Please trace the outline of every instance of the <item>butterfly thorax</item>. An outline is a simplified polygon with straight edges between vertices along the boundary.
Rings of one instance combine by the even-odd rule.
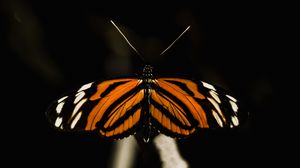
[[[152,71],[153,67],[150,65],[145,65],[144,70],[143,68],[143,72],[141,78],[141,79],[143,83],[144,87],[143,87],[145,92],[144,92],[146,99],[149,99],[150,98],[151,90],[151,86],[153,82],[153,76]],[[148,102],[149,104],[149,101]]]

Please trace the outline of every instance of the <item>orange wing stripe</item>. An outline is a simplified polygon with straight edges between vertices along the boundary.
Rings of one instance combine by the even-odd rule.
[[[109,131],[105,131],[101,130],[99,131],[101,135],[108,137],[115,136],[119,135],[123,133],[137,124],[140,119],[141,113],[141,109],[139,109],[132,115],[134,116],[130,116],[127,120],[123,121],[125,122],[113,130]]]
[[[94,100],[99,99],[101,94],[107,90],[109,86],[117,82],[124,82],[128,81],[127,85],[129,84],[130,86],[131,82],[137,82],[137,80],[135,79],[128,79],[124,78],[126,79],[116,79],[104,81],[97,86],[97,92],[92,96],[91,96],[90,100]],[[107,95],[113,95],[114,93],[113,91],[117,91],[115,88],[114,90]],[[124,85],[121,86],[124,87]]]
[[[198,92],[198,88],[197,84],[190,80],[185,79],[173,78],[160,78],[156,80],[160,83],[159,84],[161,83],[165,83],[171,87],[172,87],[176,90],[182,93],[183,94],[187,95],[189,94],[176,85],[171,83],[167,82],[168,80],[170,81],[174,81],[179,82],[185,84],[186,84],[187,88],[192,92],[194,93],[194,96],[193,97],[201,99],[205,99],[205,96],[202,94]]]
[[[152,91],[151,96],[156,102],[164,106],[170,112],[183,124],[188,125],[186,126],[191,126],[190,122],[188,120],[183,113],[185,113],[184,110],[173,101],[171,99],[167,100],[164,98],[158,95],[156,91]],[[173,107],[174,106],[176,107]]]
[[[167,80],[176,79],[174,78],[163,78],[156,81],[158,81],[158,85],[165,90],[176,97],[183,103],[185,104],[193,116],[199,123],[199,125],[198,126],[202,128],[208,128],[208,124],[207,122],[206,115],[203,109],[196,101],[193,97],[183,93],[187,93],[184,91],[179,87],[174,84],[169,83],[162,80],[163,79]],[[203,97],[203,95],[195,91],[198,91],[196,90],[195,90],[196,84],[189,80],[178,79],[175,81],[186,82],[188,82],[183,84],[189,85],[194,90],[190,90],[194,93],[197,93],[194,95],[198,95],[198,97],[202,95]],[[168,101],[173,102],[169,97]]]
[[[139,80],[135,79],[117,79],[115,80],[104,81],[104,82],[99,84],[97,88],[97,92],[89,99],[91,100],[95,100],[99,99],[99,101],[97,105],[93,108],[88,117],[88,118],[85,130],[92,130],[96,129],[96,123],[102,119],[103,115],[110,105],[118,99],[125,93],[130,90],[131,90],[139,85]],[[126,83],[122,84],[118,86],[112,90],[104,98],[100,97],[103,92],[110,86],[108,85],[114,84],[114,82],[121,82],[123,81],[129,81]]]
[[[180,128],[180,127],[173,122],[166,116],[160,111],[156,108],[154,107],[150,107],[153,109],[152,113],[151,113],[154,119],[156,119],[161,126],[175,134],[177,134],[187,136],[191,134],[196,130],[194,129],[188,130]],[[152,104],[151,106],[153,106]]]
[[[106,128],[113,125],[116,121],[126,113],[126,111],[130,110],[131,108],[132,107],[138,103],[143,99],[144,95],[144,91],[143,90],[139,90],[141,91],[135,95],[136,96],[129,97],[126,99],[121,103],[112,111],[110,116],[108,116],[109,118],[109,120],[105,123],[104,128]]]

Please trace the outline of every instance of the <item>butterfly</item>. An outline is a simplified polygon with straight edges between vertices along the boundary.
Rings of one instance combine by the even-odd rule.
[[[225,90],[220,87],[198,80],[184,78],[170,77],[158,77],[153,74],[153,67],[150,65],[145,65],[141,73],[132,77],[116,78],[88,83],[61,97],[52,103],[47,110],[46,115],[51,125],[60,130],[67,131],[77,131],[94,132],[102,137],[106,139],[120,139],[137,133],[142,138],[144,142],[148,142],[153,133],[161,133],[171,137],[182,138],[191,136],[201,129],[212,128],[233,128],[237,127],[244,121],[246,114],[240,106],[240,102]]]

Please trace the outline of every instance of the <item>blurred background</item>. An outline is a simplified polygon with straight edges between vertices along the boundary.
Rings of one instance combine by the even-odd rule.
[[[210,6],[189,4],[189,5],[160,6],[156,4],[146,4],[121,8],[104,6],[101,1],[97,3],[78,2],[28,1],[1,1],[0,13],[1,21],[0,26],[2,46],[0,52],[2,59],[2,78],[4,106],[2,120],[5,136],[2,137],[8,147],[7,156],[16,158],[26,165],[46,166],[74,166],[82,164],[86,167],[109,167],[112,156],[113,142],[101,140],[97,137],[87,135],[56,132],[49,126],[44,114],[50,103],[67,91],[91,81],[140,72],[144,64],[128,45],[112,25],[110,19],[114,20],[135,47],[155,69],[155,73],[162,75],[178,75],[200,79],[209,83],[218,85],[229,90],[241,100],[250,113],[249,122],[240,130],[229,132],[208,132],[183,140],[178,140],[178,147],[184,159],[189,163],[190,167],[199,167],[203,165],[241,167],[240,163],[257,165],[255,161],[258,156],[250,153],[257,150],[255,143],[264,144],[265,140],[260,133],[268,134],[268,128],[262,127],[265,117],[272,113],[271,102],[272,86],[270,77],[273,67],[266,58],[265,43],[268,38],[265,27],[268,23],[260,13],[260,8],[255,5],[247,4],[215,4]],[[190,24],[192,28],[169,50],[162,56],[158,55]],[[160,162],[158,156],[150,156],[147,167],[160,167]],[[135,162],[135,167],[140,167],[143,163],[140,155],[136,155]],[[259,148],[261,156],[264,152],[264,148]]]

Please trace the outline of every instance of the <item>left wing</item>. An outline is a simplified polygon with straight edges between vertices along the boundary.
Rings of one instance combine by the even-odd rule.
[[[82,86],[77,90],[63,96],[52,104],[49,108],[46,114],[51,124],[60,130],[70,131],[74,130],[89,131],[95,131],[107,138],[122,138],[134,133],[141,117],[141,102],[144,97],[144,91],[140,86],[141,81],[135,78],[121,78],[109,80],[89,83]]]

